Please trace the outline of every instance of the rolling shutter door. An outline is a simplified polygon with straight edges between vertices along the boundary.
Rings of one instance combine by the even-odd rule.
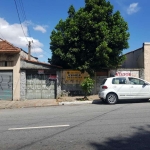
[[[13,87],[12,89],[13,85],[13,75],[12,71],[0,71],[0,100],[12,100],[13,94],[12,95],[13,91]]]

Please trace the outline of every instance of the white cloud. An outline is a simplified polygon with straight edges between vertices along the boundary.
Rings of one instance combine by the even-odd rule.
[[[34,47],[31,49],[31,53],[40,53],[44,51],[40,48],[34,48]]]
[[[46,31],[46,26],[43,26],[37,25],[32,29],[39,31],[41,31],[43,33],[47,32]]]
[[[6,40],[15,46],[16,46],[23,49],[27,49],[28,45],[28,41],[33,41],[33,44],[30,45],[34,45],[32,52],[37,53],[41,53],[44,51],[42,50],[43,44],[39,42],[39,40],[32,38],[34,37],[29,37],[28,34],[28,27],[30,24],[31,23],[27,22],[22,23],[22,27],[21,29],[21,25],[16,23],[14,24],[9,24],[4,18],[0,18],[0,37],[5,40]],[[23,27],[23,31],[22,29]],[[24,30],[24,34],[23,32]]]
[[[140,7],[138,7],[138,3],[132,3],[132,5],[131,3],[127,9],[127,13],[130,15],[139,11],[140,9]]]
[[[43,58],[43,55],[38,55],[39,58]]]

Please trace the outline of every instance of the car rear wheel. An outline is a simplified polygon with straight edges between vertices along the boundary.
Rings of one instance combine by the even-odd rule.
[[[117,95],[114,93],[109,93],[106,98],[106,102],[109,104],[116,104],[118,99]]]

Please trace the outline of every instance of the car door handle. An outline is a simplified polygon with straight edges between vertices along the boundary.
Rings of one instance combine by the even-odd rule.
[[[133,88],[133,86],[130,87]]]

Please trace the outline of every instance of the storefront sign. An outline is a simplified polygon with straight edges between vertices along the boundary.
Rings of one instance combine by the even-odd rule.
[[[84,78],[88,76],[88,73],[82,73],[79,71],[73,70],[69,70],[67,71],[63,71],[63,83],[66,84],[80,84],[84,79]]]
[[[115,76],[130,76],[139,78],[139,71],[117,71],[115,74]]]
[[[116,76],[131,76],[131,71],[117,71],[115,75]]]

